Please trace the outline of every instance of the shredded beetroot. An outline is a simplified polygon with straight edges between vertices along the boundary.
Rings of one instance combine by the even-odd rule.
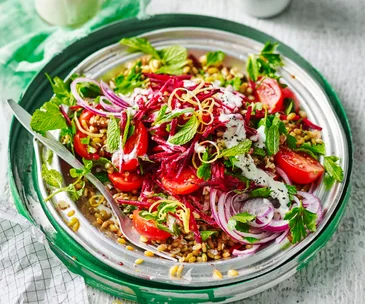
[[[70,119],[67,114],[64,110],[62,106],[59,106],[60,111],[61,113],[64,117],[68,126],[71,126],[72,124]]]
[[[245,125],[249,126],[249,124],[251,117],[252,110],[252,106],[250,106],[247,108],[247,112],[245,116]]]
[[[313,123],[306,118],[303,118],[303,123],[310,128],[320,131],[323,129],[319,126]]]
[[[132,205],[136,206],[140,208],[149,208],[152,204],[153,203],[143,202],[141,201],[127,200],[119,198],[117,198],[116,201],[117,203],[122,204]]]
[[[193,214],[193,211],[195,211],[195,208],[190,204],[186,198],[184,198],[184,203],[186,207],[190,209],[189,228],[192,232],[193,232],[196,243],[202,243],[202,240],[200,232],[197,224]]]

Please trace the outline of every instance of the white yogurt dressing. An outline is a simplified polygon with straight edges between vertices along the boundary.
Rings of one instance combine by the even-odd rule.
[[[266,136],[265,131],[265,127],[266,126],[262,125],[257,129],[258,138],[257,142],[254,143],[255,146],[259,148],[264,148],[265,146]]]
[[[287,188],[284,183],[276,181],[263,170],[256,167],[252,158],[250,155],[238,155],[236,157],[238,161],[235,165],[242,170],[242,174],[249,179],[254,181],[257,184],[263,187],[269,187],[271,190],[271,197],[278,200],[281,206],[278,210],[283,218],[288,209],[287,205],[289,202],[289,196]],[[224,141],[227,148],[235,146],[246,138],[246,134],[244,126],[244,121],[241,115],[237,114],[221,114],[219,118],[220,121],[225,121],[229,120],[226,125],[227,129],[223,136]],[[265,141],[265,136],[264,129],[260,127],[258,130],[259,136],[258,144],[261,146]]]
[[[200,143],[195,143],[194,149],[195,153],[200,154],[205,152],[206,150],[206,148],[202,145],[198,144]]]

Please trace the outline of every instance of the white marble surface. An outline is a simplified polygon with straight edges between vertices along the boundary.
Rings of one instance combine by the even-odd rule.
[[[337,231],[327,245],[311,262],[307,267],[289,279],[275,287],[241,302],[247,304],[280,304],[304,303],[333,304],[365,303],[365,145],[365,87],[362,80],[365,70],[365,0],[292,0],[290,7],[281,15],[272,19],[260,20],[245,15],[241,0],[152,0],[147,9],[147,14],[172,13],[188,13],[210,15],[246,24],[268,33],[290,46],[315,66],[333,86],[343,103],[351,123],[355,148],[355,160],[351,198],[348,204],[345,215]],[[90,303],[111,303],[114,298],[95,289],[89,288]]]

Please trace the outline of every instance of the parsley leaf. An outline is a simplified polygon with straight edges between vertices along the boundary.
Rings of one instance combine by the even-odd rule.
[[[220,157],[226,157],[235,156],[247,153],[251,149],[252,143],[252,141],[248,139],[244,139],[244,140],[235,146],[225,149],[220,153]]]
[[[120,135],[120,130],[119,123],[115,117],[111,115],[108,123],[107,132],[107,150],[109,153],[113,153],[115,151],[119,149],[120,139],[121,133]]]
[[[30,125],[33,130],[44,135],[47,131],[60,129],[64,129],[68,128],[66,121],[60,110],[58,105],[50,101],[44,104],[41,108],[36,110],[32,116]]]
[[[204,231],[200,231],[201,236],[202,240],[202,241],[206,241],[209,237],[219,232],[217,231],[212,231],[206,230]]]
[[[264,188],[258,188],[253,190],[249,193],[249,197],[252,198],[258,198],[256,197],[264,198],[269,197],[272,190],[271,189],[267,187],[262,187]]]
[[[119,41],[120,44],[128,46],[132,52],[140,51],[146,54],[152,55],[153,57],[157,59],[161,59],[159,52],[153,47],[147,39],[143,38],[136,37],[132,37],[130,38],[124,38]]]
[[[259,239],[252,237],[244,237],[246,238],[244,239],[250,243],[254,243]]]
[[[297,190],[295,186],[286,184],[287,190],[288,188],[289,200],[292,201],[293,201],[294,197],[293,197],[296,193],[297,195]]]
[[[204,163],[204,162],[198,167],[197,172],[197,177],[199,178],[203,178],[205,181],[210,179],[211,175],[211,167],[210,163]],[[209,155],[208,150],[207,150],[203,153],[202,158],[204,161],[208,161],[209,159]]]
[[[98,180],[104,184],[110,181],[108,177],[108,176],[107,172],[103,171],[99,171],[101,172],[95,172],[94,175]]]
[[[252,215],[246,212],[242,212],[244,213],[239,213],[231,217],[228,222],[228,229],[231,230],[235,230],[237,225],[237,223],[246,224],[248,227],[248,224],[247,223],[255,219],[257,217],[254,215]]]
[[[294,244],[299,242],[307,236],[307,230],[312,232],[316,231],[316,223],[317,215],[307,210],[303,206],[299,206],[294,208],[285,214],[284,220],[288,220],[289,222],[290,231],[292,236],[292,243]]]
[[[214,52],[208,52],[206,55],[206,66],[208,67],[214,65],[219,65],[223,61],[225,57],[225,53],[221,51],[216,51]]]
[[[254,146],[253,154],[259,156],[264,156],[262,157],[266,156],[266,154],[264,150],[264,149]]]
[[[190,119],[188,121],[176,134],[169,138],[168,142],[172,144],[179,145],[183,145],[190,141],[195,135],[199,125],[199,121],[195,115],[192,115]]]
[[[339,161],[339,158],[335,156],[325,156],[324,159],[324,167],[328,175],[334,179],[340,182],[342,182],[344,177],[342,168],[337,164],[337,161]]]

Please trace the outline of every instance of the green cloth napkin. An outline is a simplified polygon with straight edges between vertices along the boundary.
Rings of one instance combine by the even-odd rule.
[[[18,99],[31,80],[44,65],[54,56],[60,52],[66,47],[75,41],[87,35],[92,31],[112,22],[125,18],[137,16],[143,18],[145,13],[145,7],[150,0],[108,0],[103,3],[102,8],[94,18],[77,28],[52,26],[43,21],[38,15],[34,6],[34,1],[30,0],[0,0],[0,97]]]

